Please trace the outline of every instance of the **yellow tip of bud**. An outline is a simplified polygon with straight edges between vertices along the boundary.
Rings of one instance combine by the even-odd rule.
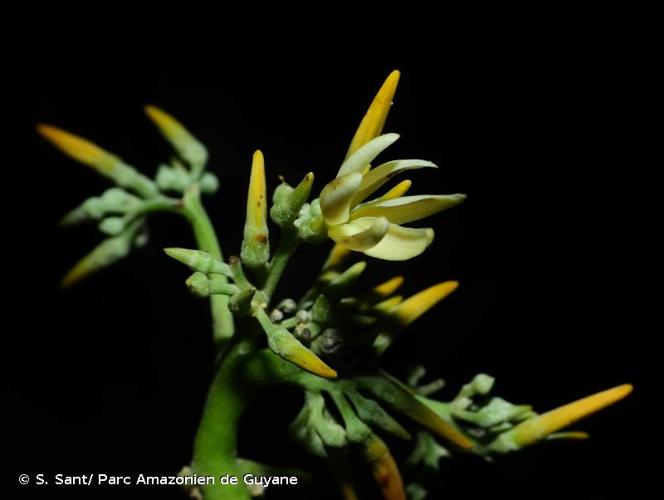
[[[89,141],[56,127],[45,124],[39,124],[36,128],[38,133],[44,138],[70,157],[82,163],[93,167],[107,174],[119,160],[118,158]]]
[[[369,108],[361,122],[353,138],[347,154],[349,156],[365,144],[376,137],[381,134],[389,112],[397,87],[400,77],[400,72],[394,69],[386,79],[373,100]]]
[[[525,446],[533,443],[545,437],[554,432],[617,402],[624,398],[632,392],[633,388],[632,384],[624,384],[619,386],[597,393],[557,408],[531,419],[524,421],[513,429],[514,442],[520,446]]]
[[[406,179],[402,181],[396,185],[378,199],[379,200],[386,200],[395,199],[400,197],[406,194],[410,188],[412,184],[411,180]]]
[[[325,378],[333,379],[337,377],[337,372],[320,359],[319,357],[307,348],[301,345],[301,349],[297,348],[283,353],[278,353],[283,357],[301,368],[315,375]]]
[[[323,266],[322,270],[324,271],[336,268],[336,267],[341,265],[351,253],[351,250],[345,246],[340,244],[335,244],[329,254]]]
[[[458,288],[459,284],[457,281],[447,281],[433,286],[422,291],[410,297],[400,304],[393,314],[393,318],[395,318],[401,326],[405,327],[414,321],[440,301],[445,298]]]
[[[396,276],[380,284],[373,288],[374,292],[381,296],[386,297],[393,293],[403,284],[404,280],[404,276]]]
[[[144,108],[146,115],[153,121],[166,137],[174,137],[181,133],[185,130],[181,123],[176,120],[173,116],[158,107],[151,105],[146,105]]]
[[[385,500],[405,500],[406,496],[404,491],[402,479],[397,465],[388,447],[378,436],[373,436],[363,443],[363,454],[369,465],[373,475],[380,489]]]
[[[247,219],[252,221],[254,227],[259,228],[266,226],[266,214],[267,206],[266,191],[265,168],[263,153],[259,150],[256,150],[253,155],[252,162],[248,201],[247,204]]]

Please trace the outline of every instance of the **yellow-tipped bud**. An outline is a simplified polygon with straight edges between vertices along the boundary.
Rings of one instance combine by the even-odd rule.
[[[131,189],[145,197],[151,197],[158,193],[157,187],[151,180],[141,174],[132,167],[126,164],[118,157],[87,140],[53,126],[41,124],[36,127],[39,134],[67,155],[80,162],[91,167],[101,174],[111,179],[120,186]]]
[[[401,295],[395,295],[373,306],[375,310],[384,313],[389,313],[402,302],[403,298]]]
[[[347,153],[347,157],[369,141],[381,134],[391,107],[401,73],[397,70],[393,70],[385,81],[374,98],[368,110],[362,120],[353,138]]]
[[[513,429],[515,442],[521,447],[535,442],[550,434],[600,410],[622,399],[632,392],[633,388],[631,384],[625,384],[595,394],[565,405],[523,422]]]
[[[207,274],[213,273],[217,274],[221,274],[227,277],[232,277],[232,273],[228,264],[214,258],[207,252],[182,248],[173,248],[164,248],[165,253],[172,258],[188,266],[193,270]]]
[[[122,163],[118,157],[108,152],[91,142],[87,140],[56,127],[45,124],[41,124],[36,127],[39,134],[67,155],[76,160],[95,169],[105,175],[110,175],[111,172],[117,165]]]
[[[198,172],[202,171],[208,157],[207,150],[181,123],[168,113],[155,106],[147,105],[145,109],[146,114],[155,124],[159,129],[163,136],[169,141],[180,157],[188,163]]]
[[[316,354],[303,345],[285,329],[274,329],[267,332],[268,340],[268,345],[271,350],[288,361],[313,374],[326,378],[337,378],[337,372],[320,359]]]
[[[106,267],[127,256],[131,249],[135,229],[131,228],[120,234],[105,240],[75,264],[67,273],[61,281],[61,287],[67,288],[77,283],[92,274]]]
[[[265,264],[269,258],[269,244],[267,220],[267,200],[264,159],[261,151],[257,150],[253,156],[247,203],[247,210],[241,254],[242,261],[250,267],[257,267]]]
[[[456,290],[459,284],[457,281],[448,281],[433,286],[422,291],[410,297],[401,303],[391,316],[403,327],[409,325],[436,304]]]
[[[569,425],[621,400],[631,393],[634,388],[629,384],[624,384],[592,395],[562,406],[522,422],[511,430],[502,434],[489,446],[493,451],[506,452],[519,449],[537,442],[545,438],[551,434]]]
[[[412,185],[412,181],[407,179],[402,181],[396,185],[383,195],[377,199],[380,200],[386,200],[395,199],[400,197],[406,194]]]
[[[389,280],[380,284],[373,288],[373,292],[383,297],[388,297],[393,293],[399,288],[400,288],[404,281],[404,276],[395,276]]]
[[[367,462],[385,500],[405,500],[406,496],[404,491],[402,479],[397,465],[388,447],[381,439],[372,434],[367,440],[362,443],[362,449],[363,455]]]
[[[323,266],[322,271],[325,271],[336,268],[342,265],[351,252],[349,248],[340,244],[335,244],[329,254]]]

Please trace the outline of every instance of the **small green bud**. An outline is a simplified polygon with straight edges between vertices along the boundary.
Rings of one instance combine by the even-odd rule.
[[[499,397],[493,397],[487,404],[477,411],[457,410],[453,408],[453,414],[456,418],[464,420],[484,428],[488,428],[493,427],[504,422],[508,423],[517,419],[522,414],[531,411],[531,406],[527,405],[515,405]]]
[[[141,199],[127,192],[120,188],[112,188],[105,191],[101,196],[88,198],[80,205],[64,216],[60,223],[64,226],[76,224],[93,219],[99,219],[109,214],[117,213],[122,214],[127,213],[137,208],[141,203]]]
[[[342,273],[330,281],[324,288],[325,293],[330,297],[339,297],[346,293],[349,289],[359,278],[366,268],[367,262],[365,261],[359,261],[351,266]]]
[[[210,172],[206,172],[202,176],[200,181],[201,191],[206,194],[214,194],[218,190],[219,186],[219,182],[217,176]]]
[[[190,185],[190,179],[188,173],[179,169],[176,169],[170,166],[161,164],[156,175],[156,183],[160,190],[165,191],[183,192]]]
[[[279,204],[285,201],[288,196],[293,190],[294,188],[284,181],[282,179],[282,183],[277,186],[273,192],[273,198],[272,196],[273,205]]]
[[[297,304],[294,300],[290,298],[286,298],[280,302],[277,306],[277,308],[286,314],[291,314],[297,311]]]
[[[121,217],[108,217],[100,222],[99,226],[99,230],[107,235],[114,236],[120,233],[124,229],[125,225],[125,219]]]
[[[227,283],[224,277],[215,274],[208,276],[200,272],[195,272],[186,280],[186,284],[194,294],[200,297],[207,297],[213,294],[230,295],[236,294],[239,290],[235,285]]]
[[[470,383],[464,385],[455,399],[467,398],[471,398],[477,394],[482,395],[488,394],[491,390],[495,381],[495,379],[489,375],[481,373],[476,375]]]
[[[229,277],[233,276],[229,265],[211,256],[208,252],[181,248],[167,248],[163,250],[167,255],[191,268],[192,270],[207,274],[220,274]]]
[[[294,189],[284,183],[276,189],[273,198],[274,202],[270,212],[271,217],[274,222],[282,227],[290,225],[298,218],[301,209],[306,202],[310,194],[314,177],[313,173],[309,172],[299,184]]]
[[[323,218],[319,200],[315,199],[309,204],[305,203],[300,210],[298,217],[294,222],[294,225],[297,229],[298,238],[305,242],[314,243],[319,243],[327,240],[327,226]]]
[[[320,294],[317,298],[312,307],[311,312],[313,321],[320,324],[325,324],[329,322],[332,318],[332,310],[331,305],[329,301],[325,296],[326,295]]]

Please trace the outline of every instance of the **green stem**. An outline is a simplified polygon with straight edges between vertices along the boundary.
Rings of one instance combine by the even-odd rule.
[[[216,476],[216,484],[203,487],[205,500],[246,499],[250,498],[250,493],[241,480],[243,467],[237,461],[237,433],[239,422],[253,392],[242,383],[242,379],[237,373],[246,348],[244,340],[235,345],[221,363],[212,383],[195,440],[192,468],[196,474]],[[218,485],[218,477],[225,474],[239,478],[239,485]]]
[[[263,291],[269,299],[274,293],[287,264],[290,258],[299,244],[294,234],[288,232],[284,232],[280,241],[277,249],[270,263],[269,270],[263,289]]]
[[[206,211],[201,202],[199,185],[194,185],[185,192],[183,200],[183,213],[191,224],[198,247],[218,259],[223,260],[223,255],[214,229]],[[234,326],[232,314],[228,306],[229,296],[219,295],[210,295],[213,326],[213,338],[220,347],[227,342],[234,334]]]

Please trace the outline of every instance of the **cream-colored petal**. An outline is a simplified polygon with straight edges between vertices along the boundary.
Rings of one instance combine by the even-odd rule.
[[[362,173],[351,173],[351,174],[338,177],[326,185],[321,192],[320,197],[320,205],[322,213],[326,223],[330,225],[341,224],[348,220],[351,206],[351,202],[362,180]]]
[[[367,143],[361,147],[344,161],[339,170],[336,178],[356,172],[361,172],[384,150],[396,141],[400,136],[395,133],[389,133],[377,137]]]
[[[417,159],[403,159],[386,162],[370,170],[364,177],[358,191],[353,200],[353,206],[361,202],[386,183],[393,177],[404,171],[422,168],[438,168],[437,165],[429,161]]]
[[[451,195],[423,195],[409,196],[385,200],[380,200],[369,202],[354,209],[351,213],[351,220],[363,217],[385,217],[391,222],[397,224],[403,224],[424,218],[441,211],[455,206],[462,202],[466,197],[464,194],[455,194]]]
[[[388,230],[385,236],[373,247],[363,252],[367,255],[386,260],[397,261],[406,260],[414,257],[422,253],[431,243],[434,237],[434,231],[430,228],[407,228],[394,224],[389,224]]]
[[[375,246],[381,241],[388,231],[389,227],[389,223],[386,218],[366,218],[358,219],[350,223],[333,226],[328,230],[328,234],[334,241],[347,247],[355,251],[365,251]]]

